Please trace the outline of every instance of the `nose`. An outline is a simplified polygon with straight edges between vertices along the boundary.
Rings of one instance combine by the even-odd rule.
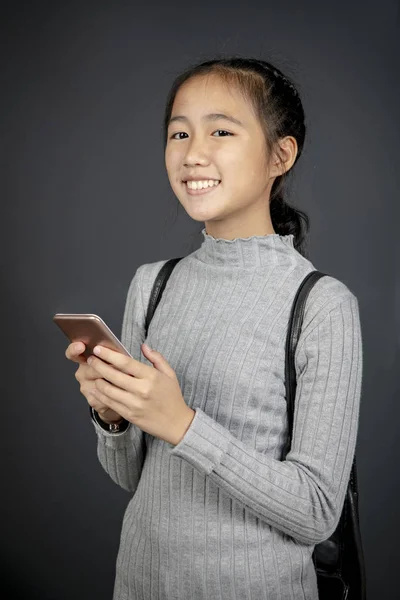
[[[185,157],[184,166],[201,165],[208,165],[208,160],[206,154],[204,145],[198,137],[197,140],[193,137],[191,143],[189,143],[187,147],[187,151]]]

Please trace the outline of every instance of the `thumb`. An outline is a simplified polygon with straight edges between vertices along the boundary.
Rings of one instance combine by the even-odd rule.
[[[142,351],[144,355],[149,361],[153,363],[153,365],[156,369],[170,377],[176,377],[175,372],[160,352],[153,350],[144,342],[142,345]]]

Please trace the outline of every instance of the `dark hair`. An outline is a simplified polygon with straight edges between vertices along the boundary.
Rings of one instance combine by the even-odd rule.
[[[225,84],[236,86],[246,100],[250,102],[258,117],[264,132],[267,147],[269,154],[276,146],[278,141],[285,136],[294,136],[298,146],[298,152],[292,169],[299,159],[303,149],[306,129],[303,107],[299,94],[294,84],[277,68],[268,62],[253,58],[229,57],[205,61],[190,67],[175,78],[167,97],[163,126],[164,149],[167,143],[168,126],[175,97],[179,89],[187,80],[196,76],[217,74]],[[284,199],[284,188],[288,174],[276,177],[271,190],[270,205],[271,221],[276,232],[281,235],[294,234],[294,247],[303,255],[307,254],[304,244],[309,226],[309,218],[305,212],[295,208]]]

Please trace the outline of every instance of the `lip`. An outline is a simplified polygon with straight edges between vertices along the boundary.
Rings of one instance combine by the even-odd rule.
[[[195,189],[190,189],[184,181],[183,183],[184,187],[185,187],[188,194],[194,196],[210,193],[220,187],[221,183],[221,182],[216,186],[209,187],[207,188],[198,189],[194,190]]]

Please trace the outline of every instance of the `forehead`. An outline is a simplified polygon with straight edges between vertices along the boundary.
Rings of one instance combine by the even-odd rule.
[[[194,115],[212,112],[227,112],[237,117],[243,121],[250,121],[252,113],[249,104],[243,97],[235,86],[224,82],[221,78],[214,74],[197,76],[190,79],[183,84],[179,89],[175,97],[172,112],[172,117],[176,112]]]

